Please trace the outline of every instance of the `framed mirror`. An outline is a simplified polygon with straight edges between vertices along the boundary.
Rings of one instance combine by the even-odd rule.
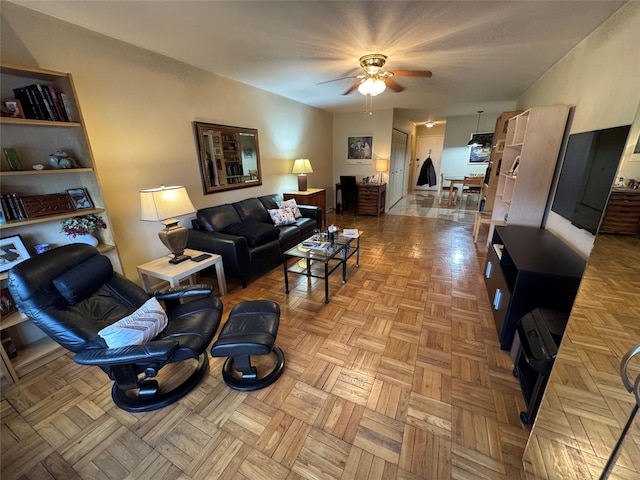
[[[262,185],[259,150],[258,133],[257,129],[237,127],[197,122],[193,122],[196,136],[199,156],[199,163],[203,187],[203,191],[205,195],[223,191],[254,186]]]

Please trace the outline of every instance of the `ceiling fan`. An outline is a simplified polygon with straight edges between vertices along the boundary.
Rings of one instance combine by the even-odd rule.
[[[432,77],[432,72],[428,70],[406,70],[384,71],[383,68],[387,60],[387,56],[382,54],[369,54],[361,57],[359,61],[364,73],[358,75],[354,75],[319,83],[318,85],[349,78],[354,78],[358,79],[342,94],[347,95],[357,89],[361,94],[375,96],[384,91],[387,87],[396,92],[400,92],[406,89],[391,77],[423,77],[428,78]]]

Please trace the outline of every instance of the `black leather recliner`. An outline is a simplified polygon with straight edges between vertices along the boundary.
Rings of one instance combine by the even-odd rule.
[[[8,286],[18,309],[55,341],[75,354],[74,359],[78,364],[98,366],[113,380],[112,397],[118,407],[131,412],[151,411],[169,405],[185,395],[196,386],[208,371],[208,356],[206,350],[213,339],[220,324],[223,304],[217,297],[212,297],[210,285],[196,285],[166,289],[155,293],[156,299],[163,301],[169,324],[161,333],[148,343],[110,349],[98,333],[101,329],[134,312],[150,298],[144,290],[112,269],[111,261],[91,245],[73,244],[60,247],[36,256],[17,265],[9,271]],[[154,378],[165,365],[193,359],[194,366],[189,376],[176,386],[165,391]]]

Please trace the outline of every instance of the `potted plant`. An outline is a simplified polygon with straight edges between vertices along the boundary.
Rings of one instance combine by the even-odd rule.
[[[101,217],[94,215],[86,215],[82,216],[78,216],[65,219],[61,222],[61,232],[65,234],[71,243],[87,243],[94,246],[98,246],[98,240],[93,234],[93,232],[99,229],[105,229],[108,227]]]

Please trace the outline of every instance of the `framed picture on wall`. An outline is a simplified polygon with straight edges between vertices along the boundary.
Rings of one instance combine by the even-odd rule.
[[[348,153],[347,156],[347,164],[372,164],[373,136],[355,136],[353,137],[348,137],[347,146]]]
[[[469,146],[469,155],[468,164],[472,164],[476,165],[481,164],[488,163],[490,158],[492,141],[493,139],[493,133],[476,133],[472,135],[471,141],[472,140],[478,144]]]

